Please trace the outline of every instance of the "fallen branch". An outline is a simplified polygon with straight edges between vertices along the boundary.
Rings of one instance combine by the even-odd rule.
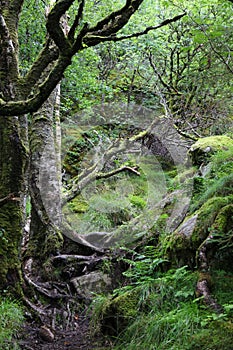
[[[50,260],[52,263],[56,260],[65,260],[63,261],[72,260],[82,260],[82,264],[89,265],[91,264],[100,262],[107,259],[106,256],[105,256],[98,257],[94,255],[89,256],[73,255],[67,255],[63,254],[65,255],[60,255],[51,257]]]
[[[140,172],[137,171],[138,167],[132,167],[134,168],[127,166],[123,166],[117,169],[115,169],[107,173],[97,173],[96,178],[97,179],[108,178],[117,174],[124,171],[128,171],[133,173],[137,175],[138,176],[140,176]]]

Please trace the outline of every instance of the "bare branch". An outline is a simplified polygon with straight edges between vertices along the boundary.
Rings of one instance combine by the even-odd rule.
[[[124,139],[118,140],[109,147],[103,155],[102,159],[98,161],[88,169],[86,169],[80,174],[73,178],[73,185],[71,189],[66,192],[63,199],[63,205],[68,201],[70,201],[86,187],[90,183],[96,179],[107,178],[112,176],[123,171],[130,171],[140,177],[140,173],[138,172],[136,167],[134,168],[126,166],[123,166],[107,173],[100,173],[99,170],[100,166],[102,169],[105,163],[106,164],[111,158],[117,154],[124,152],[129,149],[129,146],[138,141],[142,139],[148,134],[149,134],[155,125],[159,121],[156,119],[147,129],[135,135],[128,139]]]
[[[96,45],[95,41],[98,40],[98,42],[102,41],[100,42],[112,41],[116,42],[133,38],[139,37],[145,35],[150,32],[150,31],[155,30],[167,25],[168,24],[176,21],[180,19],[186,15],[186,13],[185,13],[178,15],[170,19],[167,19],[160,23],[159,25],[147,27],[146,29],[140,32],[137,32],[130,35],[123,35],[117,38],[114,34],[115,32],[108,36],[103,35],[106,33],[103,33],[105,32],[93,34],[95,33],[89,34],[92,31],[89,31],[87,36],[83,40],[85,44],[89,46],[93,46]]]
[[[128,171],[133,173],[137,175],[138,176],[140,176],[140,172],[137,171],[137,167],[132,167],[134,168],[127,166],[123,166],[119,168],[118,168],[106,173],[97,173],[96,175],[96,179],[100,179],[107,178],[111,177],[121,172]]]

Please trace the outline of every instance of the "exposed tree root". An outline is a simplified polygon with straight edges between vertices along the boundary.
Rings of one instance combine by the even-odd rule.
[[[31,277],[30,276],[32,271],[32,267],[33,259],[31,258],[25,262],[23,274],[24,278],[28,285],[32,286],[36,290],[40,293],[51,299],[55,299],[68,298],[71,296],[65,292],[64,289],[62,291],[58,291],[58,287],[55,282],[54,284],[53,282],[40,283],[33,281]],[[64,288],[64,283],[63,286]]]
[[[62,254],[60,255],[54,256],[50,258],[50,261],[53,262],[56,260],[82,260],[83,264],[89,265],[91,264],[100,262],[107,259],[107,257],[105,256],[101,256],[99,257],[94,254],[94,255],[89,256],[77,255]]]

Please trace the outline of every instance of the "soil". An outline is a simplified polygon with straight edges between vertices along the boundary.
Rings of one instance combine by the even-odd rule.
[[[52,333],[55,335],[54,340],[46,340],[42,339],[41,334],[41,326],[33,322],[25,322],[20,338],[19,343],[21,349],[26,350],[88,350],[94,349],[103,350],[112,349],[111,342],[105,338],[100,334],[93,334],[93,330],[91,330],[89,324],[89,320],[85,316],[81,316],[77,322],[76,330],[60,331],[56,331]]]

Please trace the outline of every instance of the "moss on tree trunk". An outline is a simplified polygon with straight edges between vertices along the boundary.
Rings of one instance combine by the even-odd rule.
[[[0,194],[1,198],[8,196],[10,198],[0,205],[0,255],[1,259],[0,270],[0,288],[3,289],[9,287],[15,290],[20,291],[18,283],[20,280],[20,245],[22,237],[23,221],[21,202],[22,191],[23,187],[23,173],[25,165],[25,155],[24,148],[20,140],[19,133],[18,122],[17,118],[0,118]]]

